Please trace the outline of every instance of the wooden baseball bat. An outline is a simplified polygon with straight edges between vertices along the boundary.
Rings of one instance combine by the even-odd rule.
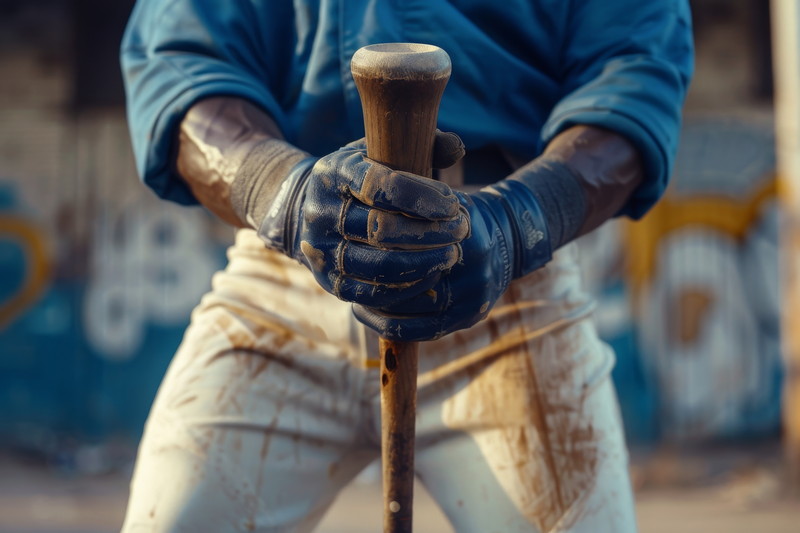
[[[450,58],[444,50],[430,45],[407,43],[392,43],[368,46],[356,51],[351,63],[351,70],[360,95],[363,109],[368,157],[395,169],[432,178],[432,157],[439,103],[451,71]],[[417,343],[396,342],[380,338],[381,373],[381,410],[384,511],[384,533],[411,533],[414,477],[414,455],[418,350]]]

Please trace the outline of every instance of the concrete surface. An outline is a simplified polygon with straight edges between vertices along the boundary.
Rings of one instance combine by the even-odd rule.
[[[754,453],[758,460],[751,460],[747,450],[738,450],[733,456],[714,450],[692,455],[666,453],[635,459],[632,473],[637,492],[638,516],[642,533],[716,533],[800,533],[800,497],[790,498],[782,482],[779,450]],[[87,475],[56,474],[38,462],[0,453],[0,533],[102,533],[118,531],[124,511],[129,468],[105,474]],[[381,494],[375,468],[365,473],[343,492],[318,529],[318,533],[374,533],[381,530]],[[452,531],[436,505],[422,488],[418,486],[415,504],[415,533],[447,533]]]

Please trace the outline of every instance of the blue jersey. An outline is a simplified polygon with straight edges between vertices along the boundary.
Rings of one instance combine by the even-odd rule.
[[[637,146],[645,163],[646,179],[621,212],[638,218],[659,198],[667,183],[677,145],[681,108],[694,64],[688,0],[405,0],[401,2],[385,0],[138,0],[122,43],[121,56],[128,101],[128,116],[139,174],[160,196],[184,204],[196,202],[185,183],[177,176],[173,162],[178,126],[187,109],[197,100],[216,95],[240,96],[259,105],[273,117],[290,143],[319,156],[363,136],[364,127],[359,97],[350,73],[350,57],[361,46],[382,42],[417,42],[437,45],[449,53],[454,67],[440,107],[439,128],[460,134],[468,151],[494,145],[518,160],[533,160],[556,134],[575,123],[599,126],[621,133]]]

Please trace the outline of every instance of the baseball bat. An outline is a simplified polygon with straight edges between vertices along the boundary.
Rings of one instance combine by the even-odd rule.
[[[394,169],[432,178],[432,160],[438,110],[441,97],[451,72],[450,58],[445,51],[435,46],[411,43],[390,43],[367,46],[358,50],[352,58],[351,71],[361,98],[364,119],[368,157]],[[381,415],[383,491],[384,497],[383,525],[385,533],[411,533],[414,477],[414,457],[418,348],[417,343],[392,341],[380,338]]]

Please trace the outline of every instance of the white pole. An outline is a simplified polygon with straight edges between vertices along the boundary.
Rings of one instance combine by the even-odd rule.
[[[783,396],[784,449],[788,460],[794,489],[800,490],[800,37],[800,9],[798,0],[772,0],[773,62],[775,89],[776,140],[778,181],[782,210],[781,241],[781,276],[783,300],[781,314],[782,345],[786,374]]]

